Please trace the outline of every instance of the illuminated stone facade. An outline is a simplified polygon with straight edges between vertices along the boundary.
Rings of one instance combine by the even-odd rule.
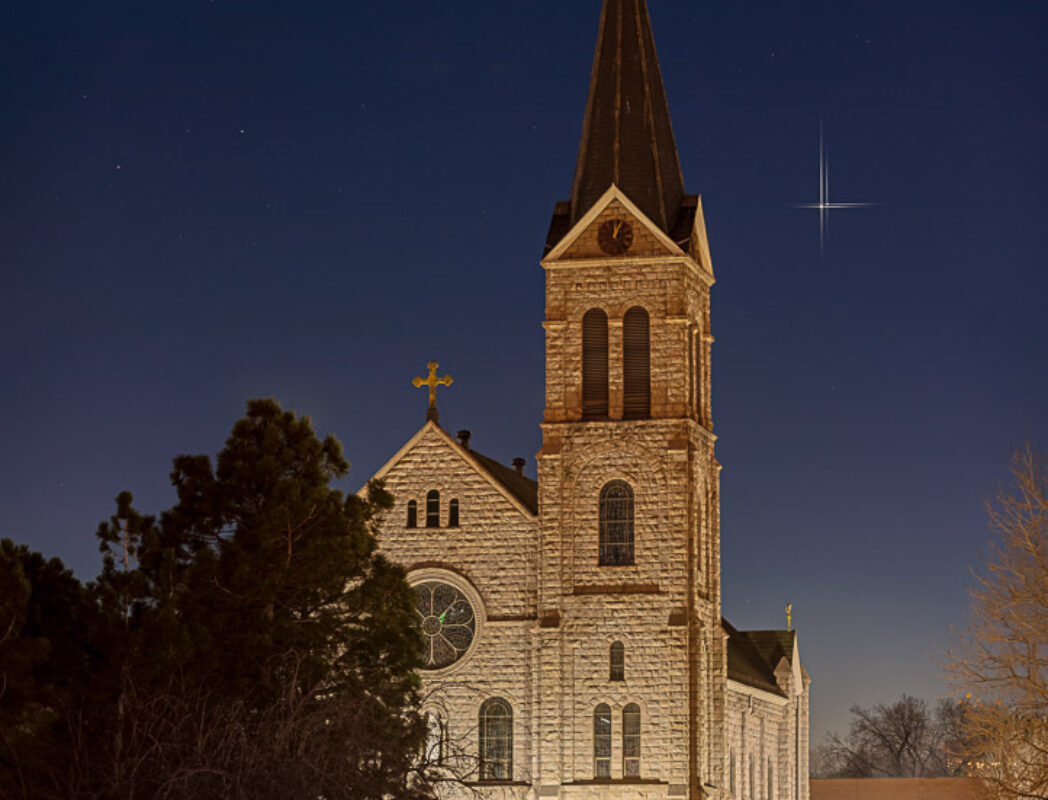
[[[543,264],[546,280],[546,401],[537,482],[476,452],[465,435],[457,441],[431,420],[377,473],[397,500],[381,525],[380,544],[385,553],[408,568],[411,584],[447,585],[445,602],[428,593],[419,613],[435,668],[425,671],[426,707],[435,723],[432,754],[469,773],[471,788],[490,798],[746,798],[750,800],[808,800],[808,685],[793,631],[737,631],[721,619],[719,475],[710,403],[711,355],[710,293],[714,280],[700,199],[684,194],[657,67],[644,0],[606,0],[572,200],[557,205]],[[622,107],[613,132],[602,133],[601,111],[610,101]],[[616,666],[612,645],[621,646],[621,667]]]

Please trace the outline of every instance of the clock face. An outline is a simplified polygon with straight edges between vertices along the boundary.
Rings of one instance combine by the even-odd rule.
[[[423,669],[434,670],[450,666],[463,657],[473,641],[476,630],[476,615],[470,602],[460,590],[445,582],[434,580],[417,584],[413,587],[416,597],[416,611],[424,642],[423,653]]]
[[[617,255],[625,253],[632,246],[634,235],[632,227],[628,221],[620,219],[613,219],[603,222],[598,229],[598,244],[604,252],[613,255]]]

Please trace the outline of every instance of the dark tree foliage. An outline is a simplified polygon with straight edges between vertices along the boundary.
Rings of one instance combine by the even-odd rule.
[[[834,733],[816,750],[812,763],[815,777],[867,778],[886,777],[941,777],[954,774],[956,767],[950,760],[948,747],[956,735],[957,717],[956,704],[944,699],[933,712],[922,699],[904,695],[892,704],[882,703],[868,709],[855,705],[850,708],[853,719],[846,738]]]
[[[402,570],[377,552],[373,524],[391,500],[378,484],[371,486],[367,498],[344,494],[329,485],[349,469],[335,438],[317,438],[308,419],[283,410],[274,400],[251,400],[214,463],[206,456],[177,456],[171,477],[179,500],[156,518],[138,513],[126,491],[118,497],[116,514],[98,530],[104,566],[96,582],[79,591],[89,602],[90,630],[69,639],[94,658],[84,690],[71,692],[54,706],[53,719],[64,723],[64,758],[46,779],[23,766],[25,790],[12,797],[158,798],[429,798],[433,777],[418,761],[426,726],[416,709],[419,642],[411,595]],[[6,562],[0,561],[15,590],[0,600],[0,612],[24,629],[27,578]],[[34,669],[11,658],[11,675]],[[28,648],[22,659],[47,658]]]

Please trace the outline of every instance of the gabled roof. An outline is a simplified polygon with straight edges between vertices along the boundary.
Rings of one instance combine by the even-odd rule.
[[[467,453],[471,457],[496,480],[500,483],[534,514],[538,512],[537,498],[538,494],[538,485],[536,481],[529,478],[513,469],[468,448]]]
[[[775,670],[782,658],[792,665],[796,632],[779,630],[763,631],[739,631],[726,620],[722,618],[722,625],[729,638],[727,644],[728,678],[752,687],[786,697],[785,693],[779,686],[775,676]]]
[[[426,433],[431,431],[443,439],[445,443],[483,476],[522,512],[531,516],[537,515],[537,482],[496,461],[463,446],[432,420],[427,420],[426,424],[379,469],[372,479],[382,479],[416,444]],[[366,484],[357,493],[362,494],[368,489]]]
[[[635,204],[666,233],[684,230],[690,235],[690,224],[678,220],[685,195],[683,180],[666,97],[656,52],[646,0],[604,0],[587,103],[568,213],[567,227],[573,226],[604,193],[611,184],[617,184]]]

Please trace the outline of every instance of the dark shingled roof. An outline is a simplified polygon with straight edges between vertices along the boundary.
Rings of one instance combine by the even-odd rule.
[[[771,630],[767,631],[738,631],[726,620],[722,619],[722,624],[729,637],[727,645],[728,678],[781,696],[786,696],[777,683],[774,672],[780,660],[785,657],[788,663],[792,663],[796,631]]]
[[[604,0],[587,103],[567,219],[567,227],[574,226],[614,182],[649,218],[667,233],[674,230],[685,194],[683,180],[672,128],[669,110],[657,57],[646,0]]]
[[[467,448],[467,452],[477,464],[487,472],[513,495],[533,514],[537,514],[537,482],[500,463],[473,450]]]

